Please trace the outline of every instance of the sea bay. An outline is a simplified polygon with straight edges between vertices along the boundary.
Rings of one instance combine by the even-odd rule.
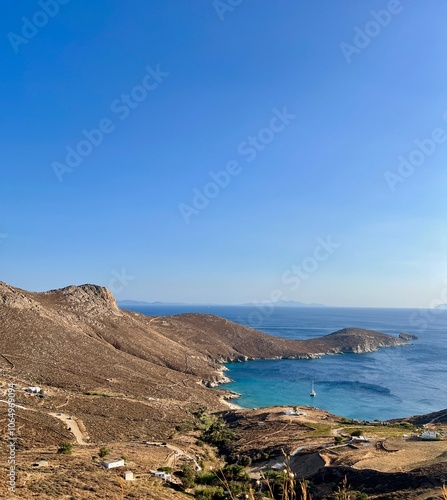
[[[395,418],[440,410],[447,407],[447,343],[445,335],[447,331],[447,310],[355,308],[333,308],[229,306],[136,306],[127,308],[149,315],[166,315],[194,312],[213,314],[256,328],[268,334],[286,338],[303,339],[325,335],[346,327],[355,327],[376,330],[396,336],[401,332],[416,334],[419,338],[405,346],[382,349],[374,353],[332,355],[310,360],[261,360],[227,364],[228,376],[234,381],[221,387],[240,393],[241,397],[235,402],[244,408],[278,405],[303,405],[316,406],[346,417],[370,420]],[[309,395],[312,381],[315,381],[316,398]]]

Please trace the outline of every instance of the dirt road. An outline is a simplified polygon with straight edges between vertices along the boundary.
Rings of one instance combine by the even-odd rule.
[[[82,445],[88,445],[89,443],[84,440],[85,436],[81,431],[76,421],[70,416],[66,414],[60,413],[50,413],[48,414],[60,420],[65,423],[70,431],[75,436],[77,444]]]

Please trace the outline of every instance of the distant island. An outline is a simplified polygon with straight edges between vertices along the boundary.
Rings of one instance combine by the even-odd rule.
[[[182,306],[191,305],[186,303],[166,302],[158,301],[154,302],[150,302],[131,300],[122,300],[117,302],[118,305],[123,307],[146,306]]]
[[[267,305],[266,303],[260,302],[256,303],[232,304],[222,304],[198,303],[168,302],[159,301],[151,302],[132,300],[120,300],[122,301],[117,301],[118,305],[123,307],[150,306],[217,306],[240,307],[254,307]],[[324,308],[331,307],[324,304],[316,303],[305,303],[297,301],[292,301],[282,300],[280,301],[267,303],[268,306],[281,307],[307,307]]]
[[[325,308],[330,306],[326,306],[328,305],[317,303],[305,303],[297,301],[292,301],[282,300],[277,302],[269,303],[275,307],[312,307]],[[242,304],[245,306],[250,306],[265,305],[262,303],[250,303],[246,304]]]

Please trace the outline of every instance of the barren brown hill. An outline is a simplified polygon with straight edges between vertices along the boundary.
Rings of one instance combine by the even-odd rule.
[[[219,379],[219,362],[243,359],[294,357],[301,358],[329,353],[373,351],[378,348],[406,344],[403,340],[374,331],[357,329],[345,329],[322,338],[303,341],[280,339],[212,315],[190,314],[167,317],[149,317],[119,309],[112,295],[107,289],[93,285],[72,286],[44,293],[31,293],[0,283],[0,351],[7,359],[1,358],[5,368],[12,366],[7,360],[14,364],[14,371],[37,382],[66,387],[91,388],[98,384],[107,384],[107,379],[116,379],[116,388],[142,394],[161,383],[168,396],[183,398],[186,391],[174,389],[177,383],[184,387],[183,379],[195,382],[200,378],[211,382]],[[172,378],[171,387],[166,383]]]
[[[407,421],[415,425],[438,424],[447,424],[447,408],[439,411],[428,414],[422,415],[418,415],[405,419]]]
[[[27,292],[0,282],[0,366],[8,379],[53,390],[53,396],[40,404],[56,410],[63,403],[65,412],[71,412],[84,422],[91,439],[107,441],[114,434],[123,437],[147,434],[148,422],[152,422],[150,435],[154,438],[163,438],[193,410],[200,406],[221,409],[220,392],[206,388],[226,380],[221,363],[225,361],[265,358],[307,358],[327,353],[364,352],[407,343],[399,338],[368,330],[348,329],[317,339],[298,341],[277,338],[212,315],[189,314],[166,317],[150,317],[119,309],[112,295],[107,289],[93,285],[72,286],[43,293]],[[105,418],[115,418],[114,427],[102,425]],[[100,405],[92,406],[92,398],[102,397]],[[35,405],[34,399],[27,404]]]

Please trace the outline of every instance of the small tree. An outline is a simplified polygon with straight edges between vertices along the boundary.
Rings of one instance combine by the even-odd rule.
[[[68,442],[64,442],[59,445],[59,448],[57,452],[59,454],[64,454],[71,455],[72,453],[73,446],[72,443]]]
[[[335,443],[337,444],[341,444],[343,440],[343,437],[339,435],[336,435],[335,438]]]
[[[250,456],[246,455],[242,455],[239,460],[238,463],[243,466],[246,467],[250,466],[252,462],[252,460]]]
[[[165,473],[170,474],[172,471],[173,470],[172,467],[168,466],[161,466],[163,467],[159,467],[158,470],[160,471],[167,472]]]
[[[223,500],[229,497],[226,495],[222,487],[215,487],[217,486],[211,487],[209,486],[204,488],[197,490],[195,494],[195,499],[200,500]]]
[[[342,485],[338,487],[337,491],[334,493],[333,500],[368,500],[368,495],[356,490],[352,490],[348,484],[346,475],[345,475]]]
[[[100,458],[105,458],[108,454],[109,456],[110,450],[105,447],[101,447],[98,454]]]
[[[357,429],[351,432],[351,434],[352,437],[359,437],[363,435],[363,434],[362,430],[358,429]]]
[[[195,478],[196,476],[193,468],[188,464],[185,464],[181,466],[182,472],[182,478],[181,478],[184,488],[192,488],[195,484]]]

